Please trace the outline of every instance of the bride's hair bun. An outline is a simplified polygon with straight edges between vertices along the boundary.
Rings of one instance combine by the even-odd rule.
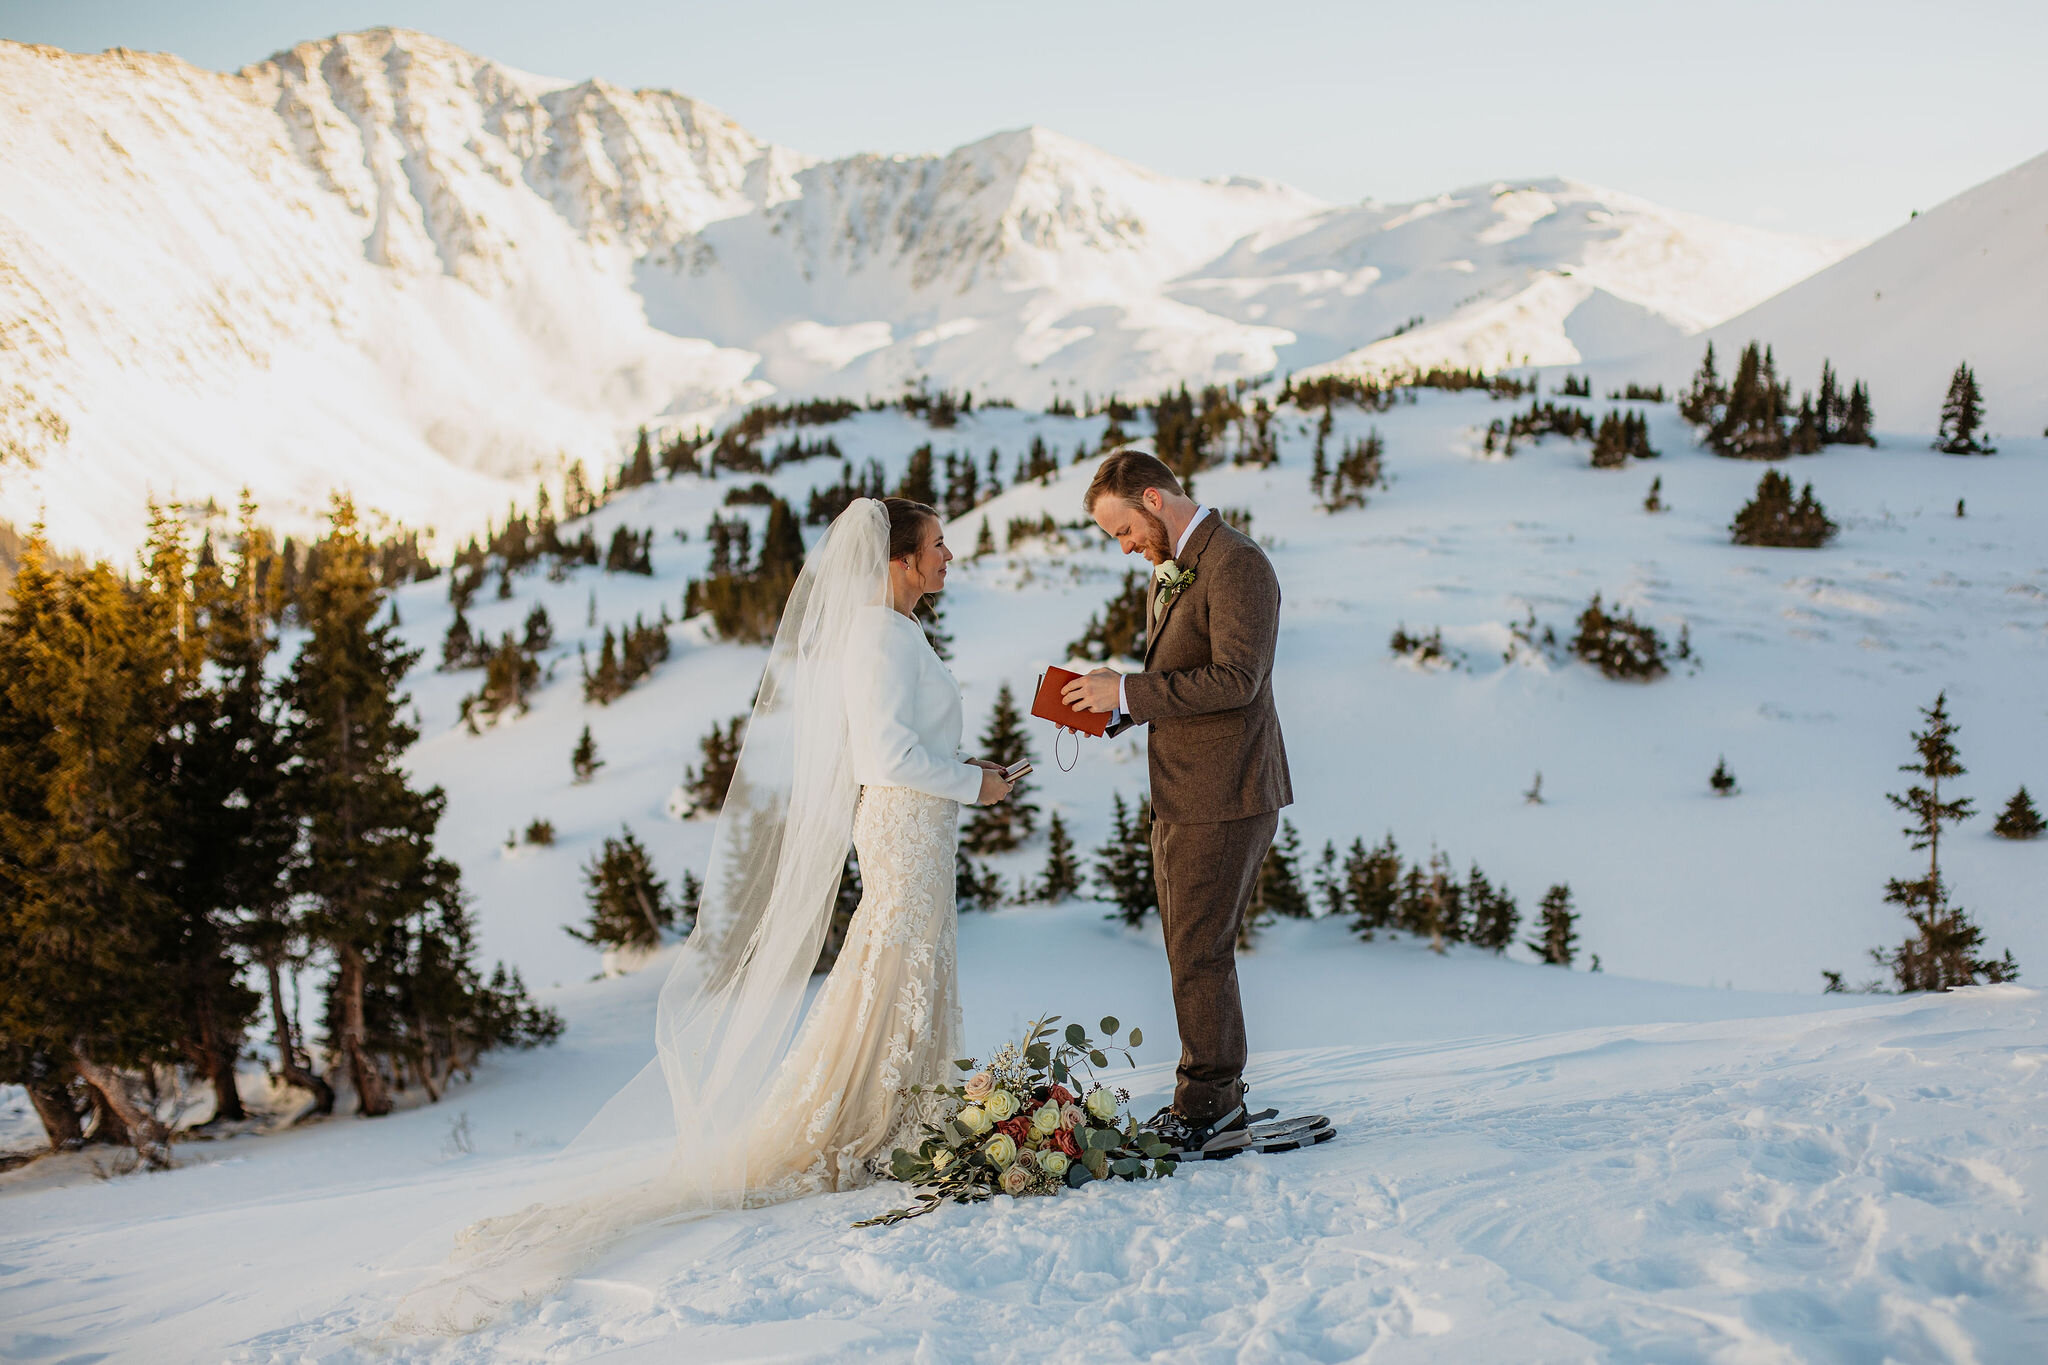
[[[889,543],[888,556],[892,560],[916,553],[923,546],[925,521],[942,521],[936,509],[925,503],[905,498],[892,496],[882,500],[889,521]]]

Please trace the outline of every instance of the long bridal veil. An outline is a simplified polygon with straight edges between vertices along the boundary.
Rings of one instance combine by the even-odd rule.
[[[754,1165],[777,1067],[802,1020],[807,985],[827,930],[851,838],[858,791],[848,752],[843,673],[863,608],[887,603],[888,516],[880,501],[855,499],[809,555],[790,595],[774,639],[711,849],[695,928],[680,949],[658,996],[655,1059],[599,1113],[562,1156],[565,1173],[587,1170],[573,1197],[475,1225],[461,1235],[455,1272],[407,1296],[397,1318],[401,1331],[464,1332],[483,1325],[513,1304],[546,1294],[630,1230],[668,1217],[737,1206],[779,1174]]]

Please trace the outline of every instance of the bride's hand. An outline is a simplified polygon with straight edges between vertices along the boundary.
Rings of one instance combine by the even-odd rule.
[[[991,766],[984,766],[979,796],[977,804],[983,806],[989,806],[1008,798],[1012,790],[1012,784],[1002,778],[1001,770]]]
[[[970,758],[966,760],[969,764],[991,771],[1003,771],[1005,766],[988,759]]]

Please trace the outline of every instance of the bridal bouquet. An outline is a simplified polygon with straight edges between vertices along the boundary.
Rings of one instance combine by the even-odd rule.
[[[1052,1194],[1094,1179],[1139,1179],[1171,1175],[1175,1168],[1167,1143],[1127,1114],[1128,1092],[1099,1083],[1094,1076],[1116,1052],[1134,1067],[1129,1050],[1142,1042],[1142,1030],[1132,1028],[1125,1046],[1114,1043],[1120,1024],[1113,1016],[1099,1021],[1104,1042],[1093,1041],[1080,1024],[1069,1024],[1054,1042],[1057,1015],[1035,1020],[1019,1043],[1007,1044],[984,1064],[968,1058],[954,1063],[968,1075],[960,1085],[919,1087],[937,1098],[940,1119],[924,1124],[926,1136],[916,1150],[894,1149],[890,1170],[895,1179],[924,1189],[915,1208],[899,1209],[853,1224],[857,1227],[891,1224],[928,1212],[945,1202],[973,1203],[1000,1193],[1015,1197]]]

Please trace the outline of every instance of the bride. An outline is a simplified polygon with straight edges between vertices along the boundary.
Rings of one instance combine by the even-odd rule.
[[[475,1225],[460,1238],[458,1272],[406,1298],[401,1330],[469,1331],[516,1303],[541,1297],[634,1228],[664,1219],[859,1187],[886,1170],[893,1146],[914,1145],[930,1098],[913,1090],[949,1079],[963,1043],[956,977],[954,880],[959,805],[1006,800],[1012,790],[997,763],[960,758],[963,715],[958,686],[913,616],[919,601],[943,587],[951,558],[937,511],[916,501],[858,498],[806,559],[777,631],[713,843],[696,927],[679,950],[656,1007],[657,1059],[603,1109],[563,1157],[594,1170],[581,1196]],[[856,851],[863,890],[835,965],[807,1009],[806,991],[833,913],[849,845]]]

